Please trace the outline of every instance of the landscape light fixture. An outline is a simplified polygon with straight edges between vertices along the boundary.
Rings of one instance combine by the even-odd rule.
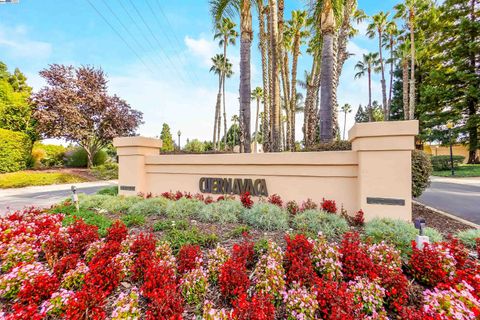
[[[426,222],[424,218],[416,218],[414,221],[415,228],[419,230],[419,235],[422,236],[424,235],[424,230],[426,226]]]
[[[453,123],[450,121],[448,121],[447,124],[449,141],[450,153],[451,174],[453,176],[455,175],[453,158],[452,141],[452,133]]]
[[[71,188],[72,196],[71,194],[72,202],[73,204],[74,202],[77,211],[79,211],[79,205],[78,196],[76,188],[76,186],[72,185]]]
[[[419,230],[419,235],[417,235],[415,241],[416,245],[419,250],[423,250],[424,245],[430,243],[429,238],[428,236],[424,235],[424,233],[426,226],[426,222],[424,218],[417,218],[414,220],[414,224],[415,228]]]

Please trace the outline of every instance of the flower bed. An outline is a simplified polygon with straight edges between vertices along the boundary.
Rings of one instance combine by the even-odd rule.
[[[154,234],[136,229],[129,230],[121,221],[116,221],[107,229],[105,238],[100,238],[96,227],[77,220],[67,227],[61,225],[65,216],[32,209],[16,213],[0,219],[0,291],[1,319],[191,319],[197,317],[208,319],[473,319],[480,317],[480,263],[469,256],[463,245],[454,238],[418,250],[413,243],[410,256],[402,261],[400,252],[385,242],[374,244],[364,240],[355,230],[346,232],[337,243],[330,243],[324,236],[307,237],[301,234],[284,234],[286,246],[280,245],[274,241],[256,242],[246,233],[234,244],[220,245],[208,250],[195,245],[184,245],[174,254],[169,242],[160,241]]]

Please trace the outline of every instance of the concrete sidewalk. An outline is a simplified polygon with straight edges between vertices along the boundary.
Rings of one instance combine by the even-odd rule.
[[[48,207],[70,196],[71,194],[71,186],[75,185],[79,193],[92,194],[103,188],[117,185],[117,180],[110,180],[108,181],[98,181],[81,183],[41,186],[35,186],[22,188],[8,189],[4,189],[0,190],[0,214],[17,210],[33,205],[39,207]]]
[[[478,224],[480,224],[480,177],[470,178],[433,177],[431,177],[431,186],[416,200],[421,203],[431,207],[448,213],[471,222]]]

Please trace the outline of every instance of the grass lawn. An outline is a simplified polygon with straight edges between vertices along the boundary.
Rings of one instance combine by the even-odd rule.
[[[29,186],[49,185],[54,184],[61,184],[82,182],[89,181],[83,177],[76,175],[68,173],[56,172],[42,172],[22,171],[18,172],[1,174],[0,175],[0,189],[9,188],[17,188]]]
[[[480,164],[464,164],[455,169],[455,176],[458,177],[480,177]],[[449,170],[445,170],[443,171],[435,171],[431,174],[434,176],[446,177],[450,177],[451,175],[451,171]]]

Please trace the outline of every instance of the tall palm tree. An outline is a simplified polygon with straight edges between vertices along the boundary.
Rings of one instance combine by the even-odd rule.
[[[252,91],[251,95],[251,99],[256,101],[257,105],[256,113],[255,128],[255,137],[254,142],[255,150],[257,150],[258,126],[260,103],[263,99],[263,90],[261,87],[257,87]]]
[[[322,142],[329,142],[333,140],[333,117],[334,101],[333,97],[334,83],[334,72],[336,61],[336,56],[334,52],[334,44],[338,21],[341,20],[343,4],[342,0],[318,0],[316,7],[317,16],[321,17],[320,22],[320,26],[323,42],[321,57],[321,73],[320,77],[321,85],[320,115],[320,138]]]
[[[311,33],[306,29],[307,25],[307,11],[293,10],[291,19],[287,23],[286,33],[290,36],[293,42],[291,47],[292,59],[291,82],[290,104],[289,111],[290,115],[289,119],[290,123],[290,129],[287,134],[288,142],[287,144],[290,149],[294,149],[295,139],[295,114],[294,110],[297,103],[296,99],[297,95],[296,87],[297,85],[297,72],[298,58],[300,54],[300,46],[304,43],[304,39]]]
[[[390,63],[390,74],[389,87],[387,111],[390,116],[390,109],[392,97],[393,89],[393,77],[395,61],[396,61],[395,56],[395,47],[397,42],[397,38],[399,34],[399,32],[395,21],[391,21],[387,24],[384,36],[384,40],[387,44],[386,46],[390,52],[390,58],[388,62]]]
[[[416,16],[419,10],[425,7],[429,2],[428,0],[404,0],[404,3],[398,4],[394,7],[396,11],[394,18],[403,18],[407,24],[410,32],[410,66],[409,109],[408,119],[414,119],[415,107],[415,59],[416,55],[415,46],[415,32]]]
[[[388,23],[388,17],[389,13],[379,12],[372,17],[372,22],[368,25],[367,30],[367,35],[371,38],[378,36],[379,59],[381,75],[381,81],[383,102],[384,114],[384,120],[388,120],[389,113],[387,111],[387,100],[386,85],[384,65],[383,54],[382,50],[383,46],[383,35],[385,31],[386,27]]]
[[[344,114],[344,121],[343,136],[343,140],[345,140],[346,122],[347,113],[351,113],[352,112],[352,108],[351,105],[347,104],[344,104],[341,108],[341,110]]]
[[[211,58],[212,62],[212,67],[211,65],[210,71],[219,76],[219,86],[215,111],[215,116],[213,137],[213,141],[214,149],[217,150],[217,134],[220,141],[220,112],[221,106],[222,88],[224,76],[225,75],[231,76],[232,72],[232,65],[222,54],[218,54]]]
[[[280,93],[280,85],[279,72],[281,68],[281,51],[278,47],[281,45],[279,35],[279,16],[277,0],[269,0],[268,3],[269,12],[268,19],[269,22],[271,59],[270,60],[271,65],[270,76],[271,111],[271,145],[272,151],[280,151],[281,147],[280,144],[281,140],[280,136],[281,124]]]
[[[219,40],[219,45],[223,47],[223,54],[226,59],[227,57],[227,45],[236,45],[236,38],[238,37],[238,33],[235,28],[236,28],[236,24],[232,20],[227,17],[223,17],[216,25],[216,32],[213,39]],[[222,87],[223,99],[223,107],[224,129],[224,144],[226,147],[227,131],[227,125],[225,95],[225,82],[226,74],[223,74],[223,83]]]
[[[399,45],[397,49],[397,54],[400,58],[402,70],[403,94],[403,102],[404,120],[410,120],[409,97],[409,67],[410,45],[408,39],[404,39]]]
[[[368,88],[369,92],[368,101],[368,109],[369,121],[373,121],[372,108],[372,99],[371,80],[372,72],[378,64],[379,54],[377,53],[370,53],[364,54],[362,60],[357,62],[355,69],[357,72],[354,77],[357,79],[365,76],[366,74],[368,77]]]
[[[251,82],[250,65],[251,67],[251,45],[253,38],[251,4],[251,0],[210,0],[211,14],[215,23],[219,22],[223,17],[228,16],[240,15],[240,100],[240,131],[241,151],[247,153],[251,153],[251,138],[250,129],[251,115],[250,104]]]

